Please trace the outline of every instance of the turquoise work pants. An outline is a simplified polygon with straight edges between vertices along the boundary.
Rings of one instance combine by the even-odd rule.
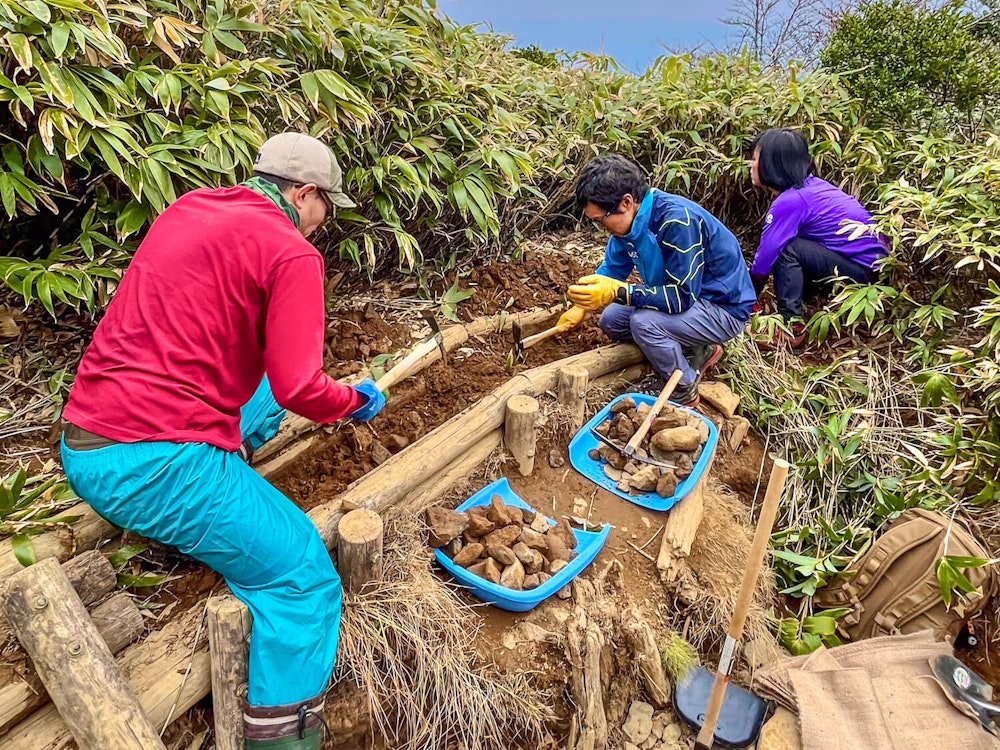
[[[77,452],[62,445],[63,468],[74,491],[109,522],[180,550],[222,574],[235,596],[247,605],[253,616],[249,653],[249,704],[272,707],[305,700],[325,691],[331,675],[338,643],[341,608],[341,582],[317,530],[305,514],[236,455],[205,443],[139,442]],[[276,405],[266,380],[243,409],[241,423],[242,438],[257,448],[275,435],[284,412]]]

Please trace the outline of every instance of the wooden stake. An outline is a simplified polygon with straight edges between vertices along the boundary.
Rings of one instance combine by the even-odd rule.
[[[578,366],[564,367],[558,373],[557,396],[558,400],[572,416],[571,428],[574,432],[580,429],[584,421],[589,374],[585,368]]]
[[[107,644],[111,653],[116,654],[141,637],[145,630],[145,622],[133,600],[126,592],[119,592],[91,610],[91,618],[100,635]],[[19,721],[50,701],[49,695],[36,672],[27,672],[22,675],[10,675],[0,687],[0,734]]]
[[[625,619],[625,634],[635,654],[649,701],[656,709],[661,709],[670,704],[670,683],[665,672],[652,628],[639,614],[636,610],[629,610]]]
[[[243,750],[243,702],[246,696],[248,653],[247,649],[252,620],[249,609],[233,596],[227,595],[210,598],[207,607],[207,619],[209,643],[211,658],[211,675],[214,721],[217,750]]]
[[[365,509],[356,509],[345,514],[339,523],[338,560],[338,571],[341,577],[344,590],[349,593],[360,593],[368,586],[381,580],[383,568],[383,523],[381,517],[373,511]]]
[[[705,489],[715,458],[714,453],[700,480],[687,496],[670,509],[665,527],[657,560],[657,567],[661,573],[661,580],[668,584],[678,581],[684,568],[684,561],[690,555],[691,549],[704,514],[704,497]]]
[[[82,750],[157,750],[164,746],[119,670],[110,651],[100,636],[57,561],[49,559],[35,564],[12,577],[0,593],[0,602],[56,706]]]
[[[539,410],[539,405],[536,399],[526,395],[516,395],[507,400],[504,433],[504,444],[517,462],[519,473],[523,476],[528,476],[533,472],[537,433],[536,428]]]

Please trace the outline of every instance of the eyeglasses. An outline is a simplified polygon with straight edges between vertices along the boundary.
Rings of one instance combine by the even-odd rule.
[[[606,212],[605,214],[598,218],[590,217],[586,217],[596,224],[603,226],[607,218],[613,215],[617,214],[624,213],[624,211],[618,211],[616,206],[615,208]]]
[[[317,189],[316,192],[320,198],[324,205],[328,213],[332,213],[334,210],[334,205],[325,192],[321,190]]]

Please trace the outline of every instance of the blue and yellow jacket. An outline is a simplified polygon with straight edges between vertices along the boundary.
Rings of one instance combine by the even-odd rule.
[[[629,289],[631,305],[658,309],[673,314],[685,311],[700,299],[725,307],[730,314],[741,320],[749,319],[756,297],[738,240],[720,221],[698,204],[683,197],[653,189],[642,200],[628,236],[609,238],[604,260],[595,273],[626,281],[635,267],[643,283]]]

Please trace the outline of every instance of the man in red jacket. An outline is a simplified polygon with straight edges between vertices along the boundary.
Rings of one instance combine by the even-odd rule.
[[[338,383],[322,371],[325,315],[323,259],[307,239],[337,207],[355,206],[342,189],[342,173],[332,152],[322,142],[301,133],[285,133],[269,139],[260,150],[253,178],[237,187],[195,190],[179,198],[156,219],[138,249],[82,361],[64,412],[63,463],[72,488],[108,521],[177,548],[217,570],[253,614],[245,727],[247,748],[319,748],[322,700],[336,657],[341,606],[341,583],[319,534],[305,514],[241,460],[275,434],[285,408],[320,423],[331,423],[346,416],[368,421],[380,411],[386,400],[371,380],[353,388]]]

